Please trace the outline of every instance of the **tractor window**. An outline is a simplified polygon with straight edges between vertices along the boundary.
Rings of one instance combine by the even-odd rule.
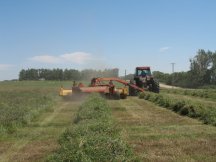
[[[137,75],[140,76],[151,76],[151,71],[149,70],[137,70]]]

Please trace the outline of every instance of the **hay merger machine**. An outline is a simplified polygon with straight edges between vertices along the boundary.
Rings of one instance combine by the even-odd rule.
[[[116,99],[123,99],[127,98],[128,95],[132,96],[136,96],[139,92],[143,92],[146,90],[151,91],[157,93],[159,93],[159,84],[153,77],[150,70],[150,67],[136,67],[134,78],[128,82],[124,80],[117,78],[93,78],[89,86],[85,86],[84,84],[80,83],[77,85],[74,81],[72,88],[70,89],[65,89],[61,86],[60,92],[60,96],[68,96],[81,94],[86,93],[100,93],[105,95],[106,97]],[[117,85],[113,83],[115,82],[119,83],[124,86],[118,88],[115,86]]]

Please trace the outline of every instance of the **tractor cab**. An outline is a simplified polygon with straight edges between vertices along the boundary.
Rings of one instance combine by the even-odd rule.
[[[157,80],[155,80],[151,72],[150,67],[146,66],[142,67],[136,67],[135,72],[134,79],[130,82],[133,83],[137,86],[144,89],[157,93],[159,93],[159,84]],[[132,89],[130,94],[136,94]]]
[[[152,76],[151,72],[150,67],[137,67],[135,71],[135,76],[140,77]]]

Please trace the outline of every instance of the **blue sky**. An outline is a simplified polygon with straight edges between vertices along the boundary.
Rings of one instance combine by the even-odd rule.
[[[187,71],[189,68],[189,59],[193,57],[198,49],[202,49],[216,51],[216,1],[212,0],[106,0],[13,0],[0,0],[0,80],[17,78],[19,71],[23,68],[73,68],[78,69],[93,68],[97,69],[110,68],[120,68],[120,74],[124,74],[124,68],[129,73],[133,73],[136,66],[151,66],[153,70],[171,73],[171,62],[176,63],[175,67],[175,71]]]

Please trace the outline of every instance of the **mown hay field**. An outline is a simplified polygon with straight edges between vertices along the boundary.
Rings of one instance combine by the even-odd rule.
[[[25,162],[28,161],[45,161],[47,157],[51,152],[55,150],[58,145],[58,139],[60,135],[66,128],[70,124],[73,117],[78,108],[81,101],[65,102],[58,96],[58,92],[62,84],[66,87],[70,88],[73,82],[47,81],[32,81],[12,82],[6,81],[8,82],[0,82],[0,152],[0,162],[19,161]]]
[[[61,85],[67,88],[71,88],[73,82],[47,81],[20,81],[16,82],[0,82],[0,129],[0,161],[4,162],[15,161],[59,161],[71,159],[74,161],[78,160],[89,161],[215,161],[216,157],[216,144],[215,109],[214,90],[204,90],[203,95],[198,95],[198,91],[178,90],[162,90],[161,94],[146,93],[141,95],[141,100],[137,97],[129,97],[124,100],[106,100],[98,96],[91,98],[86,97],[66,100],[57,95]]]
[[[197,161],[204,162],[202,161],[210,162],[208,161],[214,162],[216,158],[216,127],[210,124],[209,125],[203,124],[203,121],[186,116],[183,116],[169,109],[161,107],[150,101],[147,101],[143,99],[139,99],[136,97],[130,97],[126,100],[112,101],[109,101],[109,103],[112,108],[113,116],[117,119],[119,126],[121,126],[124,131],[124,134],[127,141],[134,150],[137,156],[143,161],[158,161],[162,162],[173,161]]]

